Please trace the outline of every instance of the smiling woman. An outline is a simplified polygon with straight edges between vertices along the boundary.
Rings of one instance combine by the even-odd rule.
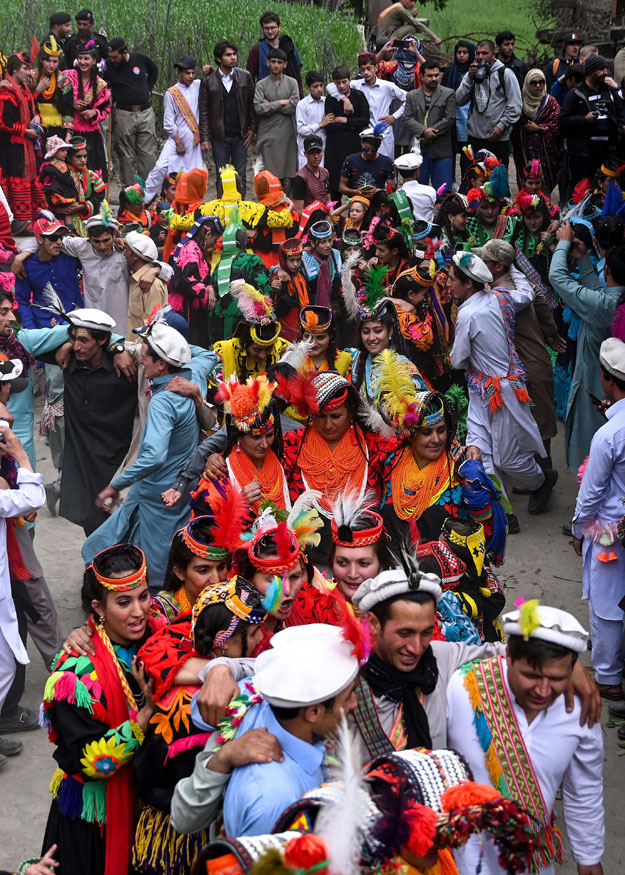
[[[144,733],[153,710],[152,689],[136,659],[136,651],[151,629],[150,604],[145,556],[139,548],[130,544],[119,544],[102,551],[85,571],[81,595],[84,609],[88,612],[94,652],[90,657],[80,656],[73,649],[60,655],[45,688],[43,710],[51,741],[56,745],[55,758],[59,766],[51,784],[53,799],[46,829],[46,846],[58,844],[57,858],[62,871],[84,873],[88,875],[113,875],[126,869],[129,856],[134,801],[132,786],[131,761],[143,741]]]

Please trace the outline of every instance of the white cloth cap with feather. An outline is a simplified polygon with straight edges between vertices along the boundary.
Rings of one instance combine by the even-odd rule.
[[[115,320],[105,312],[94,308],[80,308],[68,312],[66,316],[72,326],[108,332],[110,333],[116,326]]]
[[[377,604],[395,596],[418,592],[431,593],[436,603],[442,598],[442,590],[439,579],[436,575],[429,573],[418,573],[418,580],[410,581],[403,567],[398,567],[383,571],[375,577],[364,581],[357,590],[352,599],[354,605],[364,613],[368,612]]]

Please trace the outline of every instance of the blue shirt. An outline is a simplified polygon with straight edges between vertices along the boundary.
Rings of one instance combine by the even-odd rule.
[[[300,739],[285,730],[276,719],[266,701],[249,709],[238,729],[237,736],[250,729],[265,728],[278,739],[284,753],[284,761],[259,764],[252,764],[234,769],[225,793],[223,809],[225,831],[228,836],[252,836],[270,833],[284,810],[308,791],[320,785],[324,779],[322,766],[326,748],[322,742],[311,744]]]
[[[22,323],[25,328],[49,328],[54,314],[35,306],[37,304],[47,305],[43,298],[43,290],[47,283],[51,284],[61,300],[66,312],[83,307],[83,298],[78,279],[79,260],[62,252],[50,261],[41,261],[37,253],[25,261],[24,268],[28,279],[16,279],[15,294]]]

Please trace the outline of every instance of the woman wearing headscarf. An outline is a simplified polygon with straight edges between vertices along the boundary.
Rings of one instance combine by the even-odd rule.
[[[459,86],[475,56],[475,44],[468,40],[462,39],[457,42],[454,49],[454,60],[442,76],[442,85],[455,91]],[[460,162],[461,176],[464,176],[469,164],[469,159],[462,153],[462,148],[468,144],[467,122],[470,104],[462,106],[456,105],[456,139],[455,150],[460,153]]]
[[[524,80],[522,92],[523,104],[520,118],[514,128],[511,136],[517,172],[517,182],[519,189],[524,186],[523,170],[534,158],[541,162],[544,187],[544,193],[548,195],[557,182],[559,166],[558,133],[558,121],[560,109],[556,99],[547,93],[545,74],[540,69],[534,68],[529,71]]]

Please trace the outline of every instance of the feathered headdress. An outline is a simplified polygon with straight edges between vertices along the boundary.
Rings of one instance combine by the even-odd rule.
[[[323,522],[315,506],[315,502],[321,497],[321,492],[314,490],[307,490],[295,501],[285,523],[293,530],[302,551],[309,546],[318,546],[321,540],[320,530],[323,526]]]
[[[484,185],[484,190],[487,195],[499,201],[507,197],[509,193],[508,177],[506,168],[501,164],[498,163],[492,170],[488,180]]]
[[[245,321],[253,325],[266,325],[276,321],[275,313],[270,299],[242,279],[238,279],[230,283],[230,292],[237,302],[238,307]]]
[[[406,434],[412,429],[419,427],[423,416],[424,404],[418,397],[412,378],[409,363],[401,358],[395,350],[385,349],[375,359],[372,372],[372,382],[371,391],[379,400],[378,405],[382,413],[399,433]]]
[[[332,536],[334,543],[347,547],[356,548],[373,545],[381,536],[383,531],[383,521],[381,515],[371,509],[375,504],[375,496],[369,492],[362,496],[357,493],[339,495],[334,501],[331,507],[332,513]]]
[[[536,210],[540,209],[542,205],[546,205],[544,198],[539,194],[530,194],[521,189],[517,195],[514,202],[523,214],[531,210]]]
[[[215,395],[215,401],[223,402],[226,413],[230,414],[233,423],[238,430],[247,433],[260,430],[267,431],[273,424],[273,417],[268,409],[276,384],[268,382],[267,378],[264,374],[257,377],[249,377],[246,383],[242,384],[233,376],[226,382],[221,382]]]
[[[63,303],[51,282],[48,281],[43,288],[39,298],[40,303],[34,303],[34,306],[41,310],[52,313],[66,322],[70,322]]]
[[[135,179],[135,183],[123,189],[124,194],[129,204],[138,205],[144,202],[145,188],[145,181],[139,175],[135,174],[134,179]]]
[[[276,394],[296,410],[302,418],[307,418],[319,412],[319,404],[317,396],[317,390],[313,382],[318,372],[310,368],[301,368],[287,378],[283,373],[276,372],[275,377],[277,385]]]
[[[280,364],[286,364],[298,371],[306,367],[313,344],[312,340],[302,340],[290,345],[286,350],[280,359]]]
[[[618,216],[623,210],[623,191],[612,177],[608,184],[607,189],[605,194],[604,205],[601,216]]]
[[[386,281],[388,272],[386,266],[373,266],[366,271],[363,282],[363,285],[358,292],[358,319],[362,321],[380,316],[387,303],[384,299],[388,296],[388,291],[386,287]]]

